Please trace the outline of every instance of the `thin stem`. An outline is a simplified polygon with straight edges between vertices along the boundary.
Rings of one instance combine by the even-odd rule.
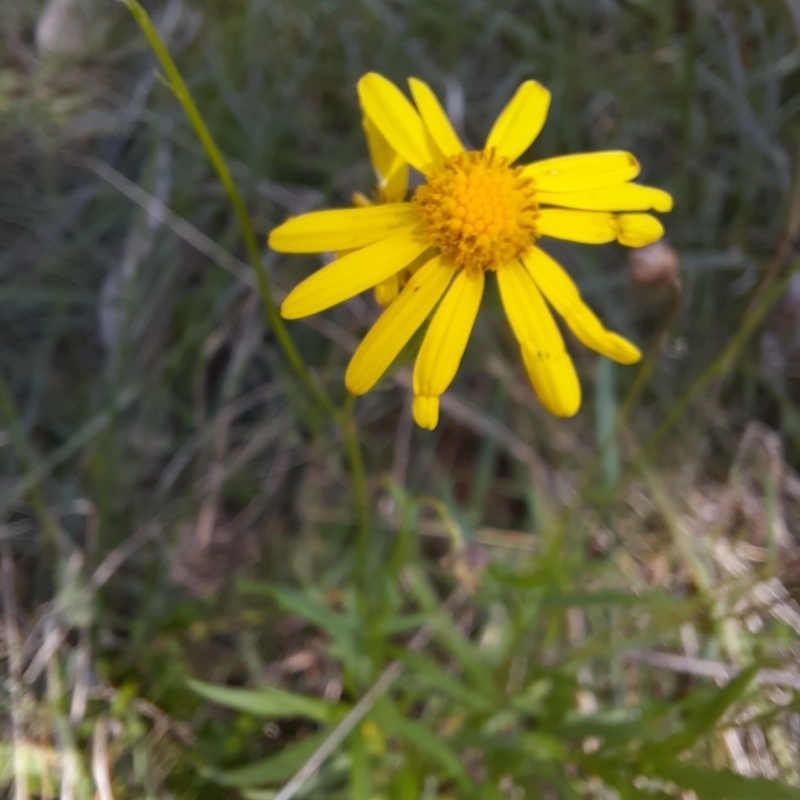
[[[370,524],[369,501],[365,469],[358,434],[353,415],[356,396],[348,393],[341,416],[340,424],[344,438],[352,473],[359,531],[358,550],[359,571],[361,575],[364,588],[366,588],[367,566],[369,557],[370,539]]]
[[[349,396],[343,411],[339,412],[325,391],[312,378],[298,351],[273,299],[268,276],[263,264],[256,236],[244,201],[234,182],[224,156],[216,143],[175,63],[147,13],[136,0],[122,0],[141,29],[164,71],[168,84],[183,108],[205,152],[225,189],[236,214],[249,257],[256,276],[258,289],[264,303],[268,325],[273,330],[288,360],[321,407],[331,415],[342,431],[350,463],[358,512],[359,546],[362,579],[366,582],[369,541],[369,504],[365,470],[352,413],[354,398]]]
[[[237,217],[248,254],[256,276],[258,289],[264,303],[268,323],[290,363],[319,404],[329,412],[334,413],[333,404],[322,388],[313,381],[273,300],[268,276],[263,264],[256,236],[244,201],[234,182],[224,157],[205,122],[168,50],[146,12],[136,0],[122,0],[138,24],[164,71],[168,84],[183,108],[195,132],[226,192]]]

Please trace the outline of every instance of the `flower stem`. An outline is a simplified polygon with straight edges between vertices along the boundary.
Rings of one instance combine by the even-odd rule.
[[[216,143],[174,61],[147,13],[136,0],[122,0],[136,21],[164,71],[167,83],[184,110],[204,150],[227,194],[238,220],[248,255],[256,275],[258,289],[264,303],[267,321],[291,365],[317,401],[329,413],[335,413],[334,406],[326,393],[312,378],[295,345],[273,299],[268,275],[264,267],[256,236],[244,201],[233,179],[222,152]]]
[[[233,179],[222,152],[216,143],[174,61],[147,13],[137,0],[122,0],[136,21],[164,71],[167,83],[182,106],[235,211],[250,260],[256,275],[258,289],[264,303],[267,321],[291,365],[318,403],[334,420],[342,432],[350,464],[358,517],[358,572],[364,588],[368,579],[367,565],[369,560],[370,535],[369,502],[365,469],[353,415],[354,396],[349,395],[341,411],[337,409],[325,390],[314,381],[301,357],[273,299],[269,279],[263,264],[256,236],[244,201]]]
[[[370,544],[370,523],[369,500],[365,469],[358,434],[353,415],[355,396],[348,393],[341,416],[341,427],[350,462],[357,513],[359,535],[358,542],[357,568],[363,587],[366,588],[367,581]]]

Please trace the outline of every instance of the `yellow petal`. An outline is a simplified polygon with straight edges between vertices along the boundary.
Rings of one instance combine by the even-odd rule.
[[[613,360],[623,364],[632,364],[641,360],[641,352],[637,347],[618,334],[608,331],[583,300],[576,285],[563,268],[545,252],[535,247],[523,260],[524,265],[548,302],[564,320],[579,341],[591,349]]]
[[[415,396],[413,404],[413,417],[418,426],[424,429],[431,430],[435,429],[438,423],[440,402],[438,396]]]
[[[388,307],[397,297],[400,291],[400,277],[401,273],[397,273],[378,284],[374,289],[374,296],[377,303],[384,307]]]
[[[550,92],[536,81],[528,80],[521,85],[495,121],[486,142],[486,148],[494,147],[499,155],[503,156],[513,162],[528,149],[540,132],[546,120],[550,102]]]
[[[384,311],[364,338],[349,363],[345,377],[345,384],[351,393],[361,395],[372,389],[413,335],[429,315],[446,290],[456,269],[442,263],[436,256],[412,276],[405,288],[388,308]]]
[[[409,78],[410,89],[420,115],[427,131],[437,147],[445,157],[451,156],[463,151],[464,147],[455,132],[445,112],[431,88],[424,82],[415,78]]]
[[[660,221],[651,215],[645,214],[620,214],[617,219],[619,229],[618,240],[621,244],[630,247],[641,247],[654,243],[664,236],[664,228]]]
[[[524,176],[534,179],[537,190],[552,192],[565,192],[582,191],[611,186],[630,181],[640,173],[640,165],[632,154],[622,151],[604,151],[606,152],[589,153],[561,156],[531,163],[524,168]]]
[[[280,252],[296,253],[333,252],[353,249],[372,244],[402,229],[407,229],[419,222],[419,213],[411,203],[390,203],[359,208],[327,210],[312,212],[291,218],[271,232],[268,241],[270,247]]]
[[[281,313],[284,318],[295,319],[315,314],[373,287],[405,267],[430,246],[427,242],[415,237],[409,228],[374,244],[355,251],[331,263],[315,273],[298,285],[286,298],[281,307]]]
[[[376,175],[378,186],[385,200],[389,202],[400,202],[404,200],[408,189],[408,166],[389,144],[371,120],[365,116],[362,121],[363,128],[366,136],[371,162]]]
[[[362,119],[362,126],[364,130],[371,162],[379,182],[384,181],[392,171],[397,161],[402,161],[394,150],[369,117],[365,116]]]
[[[413,387],[415,395],[428,397],[441,395],[448,387],[454,378],[464,353],[479,307],[483,292],[485,280],[483,272],[472,274],[462,270],[458,274],[433,317],[416,360],[413,376]]]
[[[423,173],[428,172],[435,158],[429,147],[424,127],[418,113],[396,85],[377,73],[368,73],[359,80],[358,91],[363,112],[375,125],[391,146],[404,160]]]
[[[539,290],[525,269],[517,260],[497,269],[497,276],[503,305],[514,333],[520,343],[524,364],[535,392],[546,409],[556,416],[571,417],[578,411],[581,401],[581,389],[573,363],[566,350],[563,338]]]
[[[389,175],[386,180],[381,186],[384,199],[389,203],[397,203],[405,200],[408,190],[408,185],[409,169],[408,164],[398,158],[395,169]]]
[[[536,191],[536,198],[540,205],[553,205],[576,209],[602,211],[644,211],[652,209],[661,212],[669,212],[673,206],[672,196],[660,189],[633,183],[625,183],[605,188],[571,192],[554,192]]]
[[[542,351],[528,346],[522,346],[521,351],[524,365],[532,386],[539,400],[547,411],[557,417],[568,418],[575,416],[580,408],[582,397],[581,387],[570,356],[566,352],[560,360],[561,364],[557,369],[552,359]]]
[[[541,236],[547,236],[587,244],[600,244],[616,241],[619,230],[617,221],[613,215],[606,212],[582,211],[563,209],[548,208],[540,210],[536,223],[536,235]]]

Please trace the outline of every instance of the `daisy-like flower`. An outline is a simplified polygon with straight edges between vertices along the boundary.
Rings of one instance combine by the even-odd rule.
[[[614,151],[563,156],[514,167],[513,162],[528,149],[544,125],[550,101],[549,91],[533,80],[523,83],[495,122],[482,150],[466,151],[428,85],[412,77],[409,82],[416,109],[394,84],[374,72],[359,80],[358,90],[363,112],[394,153],[425,176],[410,202],[392,202],[360,208],[320,211],[293,218],[271,232],[269,243],[274,250],[295,253],[353,250],[314,274],[289,293],[280,310],[288,320],[315,314],[414,268],[413,275],[366,335],[351,360],[345,376],[346,387],[358,396],[372,389],[416,331],[431,317],[413,370],[414,418],[419,426],[432,430],[438,423],[440,397],[455,377],[481,302],[487,273],[496,273],[503,305],[518,342],[529,379],[542,404],[557,417],[574,416],[581,403],[581,390],[576,372],[550,308],[557,312],[581,343],[623,365],[638,362],[641,352],[623,337],[607,330],[582,299],[576,285],[559,264],[535,244],[545,236],[591,244],[617,241],[632,248],[649,244],[663,236],[662,224],[645,210],[670,211],[673,199],[664,191],[630,182],[640,173],[640,165],[631,153]]]

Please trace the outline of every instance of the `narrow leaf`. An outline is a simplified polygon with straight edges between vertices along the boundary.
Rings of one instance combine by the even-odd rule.
[[[682,729],[660,742],[652,744],[643,750],[643,760],[664,763],[693,746],[699,739],[711,731],[734,703],[738,701],[747,690],[759,669],[757,664],[746,669],[715,693],[711,700],[694,709],[688,717]]]
[[[265,687],[258,689],[246,689],[218,686],[190,679],[189,684],[193,691],[214,703],[258,716],[273,718],[293,718],[298,717],[310,719],[320,722],[328,722],[340,715],[341,707],[333,705],[319,699],[307,697],[272,687]]]
[[[445,740],[433,732],[422,722],[406,718],[392,705],[388,702],[380,704],[373,716],[385,734],[397,736],[431,760],[440,764],[449,776],[457,780],[463,788],[469,787],[471,782],[457,755]]]
[[[272,587],[270,593],[283,608],[301,616],[309,622],[323,629],[335,639],[340,640],[351,640],[354,634],[354,628],[350,621],[347,617],[332,610],[320,599],[310,592]]]
[[[480,711],[487,711],[491,706],[491,702],[474,689],[464,684],[463,680],[455,680],[433,661],[425,656],[411,651],[403,651],[398,654],[398,658],[410,666],[411,672],[408,676],[418,679],[430,688],[440,690],[464,707]]]
[[[305,762],[323,742],[327,738],[328,732],[320,732],[300,742],[289,745],[274,755],[262,760],[243,767],[213,774],[214,780],[224,785],[239,787],[250,787],[282,782],[291,777]]]
[[[605,747],[632,742],[652,739],[656,729],[645,718],[635,718],[630,715],[613,717],[606,714],[598,714],[574,719],[557,726],[553,729],[556,734],[568,740],[582,740],[588,737],[601,737]]]

